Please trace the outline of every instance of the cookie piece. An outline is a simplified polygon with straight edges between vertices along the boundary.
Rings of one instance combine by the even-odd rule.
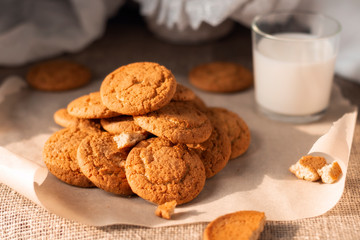
[[[114,136],[113,139],[116,142],[118,149],[131,147],[135,145],[142,140],[147,139],[145,138],[149,135],[146,133],[145,134],[134,132],[130,133],[128,132],[124,132]]]
[[[49,60],[51,61],[46,61],[33,66],[29,70],[26,77],[27,82],[34,88],[45,91],[63,91],[78,88],[85,85],[90,81],[91,75],[90,70],[84,66],[80,64],[71,61],[65,60]]]
[[[69,114],[75,117],[80,118],[92,119],[107,118],[118,116],[121,114],[110,110],[104,105],[102,104],[100,94],[99,92],[94,92],[87,95],[82,96],[70,102],[67,107],[67,110]]]
[[[266,218],[264,212],[252,211],[240,211],[228,214],[219,217],[213,221],[208,224],[204,231],[203,238],[205,240],[217,240],[230,239],[253,240],[258,239],[265,226]]]
[[[223,92],[221,93],[241,91],[253,85],[253,75],[250,71],[239,64],[230,62],[212,62],[210,63],[202,64],[195,67],[190,71],[189,76],[190,83],[196,87],[202,90],[213,92]]]
[[[114,139],[117,144],[118,148],[124,148],[133,146],[140,141],[147,138],[149,134],[146,130],[143,129],[139,126],[135,124],[132,116],[123,115],[117,117],[105,119],[101,119],[100,123],[105,130],[115,135]]]
[[[156,111],[140,116],[134,116],[134,122],[142,128],[155,135],[161,137],[166,138],[175,143],[198,143],[203,142],[208,139],[212,131],[212,127],[208,117],[189,102],[172,102],[164,107]]]
[[[85,138],[78,147],[77,156],[78,163],[81,170],[86,177],[98,187],[108,192],[127,196],[133,194],[133,193],[127,181],[125,173],[125,164],[129,149],[118,149],[112,135],[106,132],[101,132],[101,133],[90,135]]]
[[[246,152],[250,145],[251,137],[249,128],[245,121],[235,113],[223,108],[217,107],[208,108],[216,118],[222,122],[220,124],[224,126],[231,143],[231,154],[230,159],[236,158]]]
[[[320,179],[320,176],[317,171],[326,165],[326,159],[322,157],[318,156],[314,156],[308,155],[309,156],[304,156],[295,164],[291,166],[290,165],[289,171],[294,174],[297,178],[309,181],[316,181]]]
[[[331,184],[337,181],[342,173],[342,171],[340,165],[335,161],[330,164],[326,165],[319,169],[317,171],[320,176],[323,183],[327,183]]]
[[[92,128],[88,128],[85,130],[77,126],[71,126],[63,129],[54,133],[46,142],[44,146],[43,153],[43,159],[45,164],[50,172],[59,179],[71,185],[82,187],[93,187],[93,184],[81,171],[77,161],[77,151],[78,147],[83,139],[89,135],[97,133],[97,130]]]
[[[175,200],[178,205],[183,204],[192,200],[200,193],[204,186],[205,182],[205,172],[203,164],[196,154],[188,150],[184,144],[174,144],[165,139],[157,138],[151,138],[140,142],[131,150],[127,158],[125,167],[126,171],[126,176],[130,186],[134,193],[146,200],[159,205]]]
[[[189,101],[194,100],[196,95],[195,94],[192,90],[185,86],[179,83],[177,83],[176,91],[172,99],[172,101]]]
[[[141,115],[159,109],[169,103],[175,93],[177,84],[175,78],[170,70],[156,63],[148,62],[137,62],[120,67],[108,75],[101,84],[100,90],[102,102],[110,109],[125,115]]]
[[[217,120],[217,117],[211,114],[207,114],[213,126],[213,130],[209,138],[204,142],[196,144],[187,144],[187,146],[196,152],[199,156],[205,167],[206,178],[211,178],[223,169],[227,164],[230,158],[231,152],[231,144],[228,136],[226,131],[221,122]]]
[[[177,204],[175,200],[172,200],[174,201],[167,202],[163,204],[158,206],[155,212],[155,215],[162,218],[169,220],[171,219],[171,215],[172,215]]]

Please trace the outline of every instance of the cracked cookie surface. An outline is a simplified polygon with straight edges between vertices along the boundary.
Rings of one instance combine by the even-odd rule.
[[[231,143],[231,154],[230,159],[236,158],[240,156],[246,152],[250,145],[251,140],[251,136],[249,128],[245,121],[239,116],[235,113],[223,108],[217,107],[212,107],[208,109],[216,116],[218,117],[216,118],[222,122],[220,124],[224,126]]]
[[[177,84],[175,78],[170,70],[156,63],[148,62],[137,62],[120,67],[108,75],[105,78],[101,85],[100,90],[102,102],[110,109],[125,115],[141,115],[159,109],[169,103],[175,93]]]
[[[68,104],[67,109],[68,113],[73,116],[80,118],[94,119],[103,118],[108,118],[118,116],[121,114],[119,113],[109,110],[105,105],[104,106],[101,100],[100,93],[98,92],[94,92],[89,94],[88,94],[75,99]]]
[[[151,133],[159,137],[163,137],[175,143],[198,143],[203,142],[210,137],[212,129],[210,121],[206,115],[197,108],[190,102],[172,102],[164,107],[156,111],[140,116],[134,116],[134,123]]]
[[[143,129],[139,126],[134,123],[134,120],[132,116],[124,115],[120,116],[119,116],[111,118],[101,119],[100,122],[102,127],[107,131],[113,134],[120,134],[124,132],[131,133],[136,133],[147,134],[147,131]]]
[[[167,140],[159,138],[152,138],[147,140],[143,140],[132,149],[129,154],[126,161],[126,176],[131,187],[134,192],[145,200],[158,204],[163,204],[163,203],[175,200],[178,205],[188,202],[195,198],[200,193],[204,186],[205,182],[205,172],[203,164],[197,155],[191,151],[183,144],[174,144]]]
[[[172,99],[172,101],[189,101],[194,100],[196,96],[194,92],[189,88],[179,83],[177,83],[176,91]]]
[[[94,186],[93,184],[81,171],[77,161],[77,149],[81,142],[84,138],[91,134],[95,134],[98,130],[92,128],[84,129],[77,126],[70,126],[72,127],[65,128],[54,133],[46,142],[44,146],[43,153],[43,159],[49,171],[55,176],[59,179],[71,185],[82,187],[90,187]]]
[[[78,147],[77,156],[78,163],[83,174],[89,179],[98,187],[108,192],[123,195],[131,195],[133,193],[127,181],[125,173],[125,164],[129,149],[118,149],[112,135],[106,132],[102,132],[97,134],[87,136]]]
[[[199,156],[204,165],[206,174],[206,178],[211,178],[223,169],[227,164],[231,154],[231,144],[224,127],[218,119],[217,116],[212,114],[208,112],[207,114],[213,126],[213,130],[209,138],[205,141],[201,143],[195,144],[188,144],[188,147],[194,150]]]

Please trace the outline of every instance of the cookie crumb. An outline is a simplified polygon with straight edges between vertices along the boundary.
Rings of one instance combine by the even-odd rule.
[[[297,178],[302,179],[308,181],[316,181],[320,179],[320,175],[319,175],[317,170],[320,169],[326,165],[326,161],[324,157],[314,156],[309,155],[307,156],[303,156],[296,164],[292,165],[289,169],[290,172],[294,174]]]
[[[114,136],[113,139],[117,144],[118,149],[120,149],[133,146],[137,143],[146,138],[146,135],[145,135],[141,133],[131,132],[132,133],[124,132]]]
[[[175,208],[177,204],[177,203],[174,199],[173,201],[167,202],[163,204],[159,205],[158,206],[155,212],[155,214],[159,217],[170,220]]]
[[[327,183],[330,184],[336,182],[339,178],[342,172],[340,165],[335,161],[330,164],[323,166],[322,168],[317,171],[320,176],[323,183]]]

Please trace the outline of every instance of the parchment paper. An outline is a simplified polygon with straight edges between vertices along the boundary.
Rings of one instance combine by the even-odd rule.
[[[332,208],[339,200],[343,191],[357,113],[357,108],[342,97],[338,87],[334,86],[329,110],[323,120],[310,124],[298,125],[273,121],[266,118],[255,110],[255,106],[253,89],[233,94],[215,94],[198,91],[190,86],[186,79],[176,75],[178,81],[191,88],[210,106],[221,106],[237,113],[249,124],[252,139],[250,147],[245,155],[230,161],[220,173],[207,181],[204,189],[196,199],[176,208],[172,220],[166,220],[156,217],[154,213],[156,206],[138,197],[125,198],[110,194],[98,189],[86,189],[70,186],[56,179],[44,166],[41,155],[43,144],[51,134],[60,129],[53,121],[53,112],[64,107],[72,100],[80,96],[99,89],[101,83],[100,79],[81,89],[60,93],[49,93],[32,90],[24,84],[23,80],[17,77],[9,77],[0,87],[0,182],[4,183],[48,210],[60,216],[87,224],[98,226],[114,224],[128,224],[154,227],[208,221],[226,213],[242,210],[253,210],[264,211],[268,220],[293,220],[321,215]],[[288,171],[289,166],[309,152],[316,152],[327,157],[329,163],[336,158],[344,173],[336,184],[325,184],[304,181],[298,179]]]

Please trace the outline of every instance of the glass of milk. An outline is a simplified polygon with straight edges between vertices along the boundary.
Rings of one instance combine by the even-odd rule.
[[[255,81],[255,99],[259,110],[271,119],[297,123],[311,122],[319,119],[324,115],[329,105],[334,72],[335,59],[338,51],[339,40],[341,28],[339,22],[332,18],[321,14],[308,12],[276,12],[255,17],[252,24],[253,61]]]

